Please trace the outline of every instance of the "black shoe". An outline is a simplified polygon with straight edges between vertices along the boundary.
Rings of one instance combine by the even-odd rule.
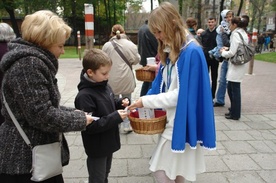
[[[225,105],[223,104],[222,104],[215,102],[213,105],[213,107],[221,107]]]
[[[225,116],[231,116],[231,115],[230,111],[229,113],[225,113]]]
[[[240,119],[238,118],[233,117],[230,115],[228,115],[224,117],[227,119],[238,120]]]

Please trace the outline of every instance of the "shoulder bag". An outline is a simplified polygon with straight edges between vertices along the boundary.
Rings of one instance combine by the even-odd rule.
[[[130,64],[125,56],[120,50],[113,40],[111,42],[114,48],[120,56],[129,67],[130,67],[132,73],[132,68],[131,64]]]
[[[132,66],[131,65],[125,56],[120,50],[113,40],[111,42],[114,48],[120,56],[129,67],[133,76],[133,79],[134,77],[135,78],[133,72],[132,70]],[[135,85],[136,87],[136,82]],[[135,79],[134,80],[135,83]]]
[[[253,45],[245,43],[243,38],[242,35],[238,32],[237,32],[239,35],[242,41],[243,42],[239,44],[238,47],[236,54],[228,60],[233,64],[236,65],[241,65],[245,64],[253,59],[253,57],[255,53],[255,49]]]
[[[3,102],[12,120],[20,134],[28,146],[31,148],[32,152],[32,167],[31,171],[32,175],[31,180],[37,182],[43,181],[55,176],[62,174],[63,170],[62,168],[61,155],[61,143],[59,142],[49,143],[51,144],[38,145],[33,147],[25,132],[23,130],[19,124],[17,120],[13,114],[7,102],[6,101],[4,94],[3,95]],[[61,139],[61,133],[60,135],[60,141]]]

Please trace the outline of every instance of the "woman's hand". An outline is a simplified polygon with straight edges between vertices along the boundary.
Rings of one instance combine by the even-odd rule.
[[[152,65],[150,64],[149,64],[145,66],[144,65],[143,70],[156,71],[157,67],[157,64]]]
[[[117,111],[122,119],[123,121],[127,116],[127,111],[125,110],[117,110]]]
[[[90,114],[86,114],[86,126],[87,126],[93,122],[93,119],[91,115]]]
[[[230,49],[227,47],[223,47],[220,49],[220,53],[222,53],[224,51],[228,51]]]
[[[139,98],[139,99],[132,103],[128,108],[128,110],[132,111],[133,110],[137,108],[142,108],[143,107],[142,98]]]

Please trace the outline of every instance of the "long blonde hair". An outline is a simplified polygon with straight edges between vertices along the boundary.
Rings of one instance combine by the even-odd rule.
[[[159,7],[158,7],[151,12],[148,21],[149,28],[151,32],[155,33],[161,31],[165,37],[165,41],[158,40],[159,44],[158,49],[158,54],[160,55],[160,59],[163,65],[164,64],[166,63],[166,59],[168,56],[167,52],[162,51],[165,49],[166,45],[169,45],[171,50],[169,54],[169,58],[170,58],[172,63],[174,64],[178,58],[180,51],[181,48],[186,41],[186,28],[184,24],[184,22],[180,15],[176,9],[171,3],[167,2],[162,2]]]

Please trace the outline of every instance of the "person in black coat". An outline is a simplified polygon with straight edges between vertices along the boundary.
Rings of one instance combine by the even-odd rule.
[[[208,27],[201,35],[201,41],[203,48],[204,54],[207,62],[208,68],[209,71],[211,69],[211,82],[212,88],[211,86],[212,92],[212,96],[214,100],[215,96],[217,86],[218,70],[219,62],[214,58],[210,58],[208,51],[209,51],[216,47],[217,46],[216,39],[217,34],[216,30],[216,26],[217,22],[216,23],[216,18],[212,17],[208,19]]]
[[[155,37],[150,31],[148,25],[148,20],[146,20],[144,24],[144,25],[141,26],[138,32],[138,51],[141,57],[140,63],[142,66],[146,66],[147,64],[147,58],[150,57],[156,57],[157,53],[158,45],[157,39]],[[151,82],[143,82],[141,89],[140,96],[142,96],[146,95],[148,91],[151,87]]]
[[[108,183],[108,177],[111,167],[113,153],[120,149],[120,139],[118,126],[127,116],[127,112],[123,109],[130,104],[129,98],[114,99],[114,94],[111,88],[107,83],[108,83],[109,72],[111,68],[112,62],[106,53],[99,49],[92,49],[87,51],[83,59],[83,68],[78,86],[79,91],[75,99],[75,107],[92,115],[93,115],[94,120],[92,124],[87,126],[86,130],[82,131],[82,138],[86,154],[87,154],[87,165],[89,176],[89,183]]]

